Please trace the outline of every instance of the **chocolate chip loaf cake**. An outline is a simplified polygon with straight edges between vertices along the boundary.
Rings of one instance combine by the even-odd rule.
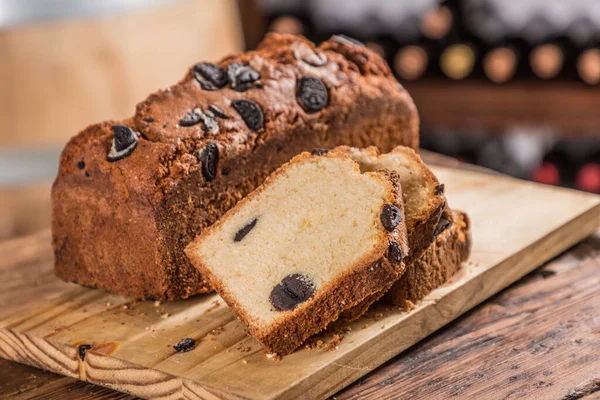
[[[122,121],[109,121],[90,126],[70,140],[61,155],[59,172],[52,190],[52,231],[57,275],[65,280],[137,298],[176,299],[211,290],[210,285],[186,258],[183,249],[193,238],[264,181],[271,172],[302,151],[319,147],[328,148],[343,144],[362,147],[373,144],[385,152],[400,144],[418,149],[418,118],[412,99],[394,78],[385,62],[372,51],[344,37],[334,37],[317,47],[301,37],[271,34],[253,51],[229,56],[217,63],[200,63],[192,67],[179,83],[151,95],[139,105],[133,117]]]
[[[439,235],[436,239],[417,261],[407,266],[406,270],[400,278],[385,295],[385,301],[408,310],[433,290],[445,283],[449,280],[469,257],[471,248],[471,242],[470,221],[467,214],[453,209],[453,216],[454,222],[451,227]]]
[[[398,279],[404,268],[402,260],[408,250],[401,189],[396,172],[382,171],[361,173],[357,164],[346,155],[334,152],[318,151],[313,154],[303,153],[275,172],[256,190],[240,202],[186,248],[186,253],[195,265],[248,327],[248,332],[262,343],[267,350],[282,355],[290,353],[312,335],[322,330],[342,312]]]

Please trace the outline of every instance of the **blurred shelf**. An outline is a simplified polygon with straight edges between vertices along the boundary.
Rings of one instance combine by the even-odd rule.
[[[421,117],[421,126],[425,129],[447,128],[456,129],[464,129],[483,128],[487,130],[500,131],[517,126],[548,126],[565,132],[565,135],[577,135],[595,133],[600,133],[600,113],[597,108],[600,103],[600,86],[595,87],[576,82],[515,81],[502,85],[498,85],[482,80],[473,79],[456,82],[440,79],[428,79],[415,82],[401,82],[413,97]]]

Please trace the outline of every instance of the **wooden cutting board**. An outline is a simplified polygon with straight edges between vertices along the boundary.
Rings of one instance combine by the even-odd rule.
[[[204,295],[173,303],[133,302],[129,299],[61,282],[52,273],[52,256],[48,232],[0,246],[0,356],[12,360],[148,398],[175,399],[251,398],[256,399],[325,398],[378,366],[507,286],[591,233],[600,225],[600,197],[568,190],[542,186],[505,177],[464,170],[434,168],[440,180],[446,184],[450,206],[468,211],[472,219],[473,249],[472,256],[450,283],[432,293],[409,314],[380,304],[357,322],[339,324],[334,332],[326,333],[312,341],[316,348],[299,350],[281,360],[267,359],[258,343],[244,334],[243,326],[216,295]],[[175,353],[172,346],[184,337],[195,337],[197,345],[193,352]],[[94,346],[84,356],[77,349],[84,343]]]

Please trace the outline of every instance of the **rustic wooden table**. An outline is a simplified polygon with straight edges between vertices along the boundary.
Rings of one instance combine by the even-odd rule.
[[[536,399],[600,399],[600,230],[593,235],[416,345],[401,354],[337,394],[336,399],[382,399],[395,398],[426,399],[430,400],[452,398],[497,399],[525,398]],[[0,359],[0,398],[25,399],[133,399],[134,397],[108,389]],[[449,161],[427,154],[428,162],[449,165]],[[25,240],[19,240],[3,246],[4,250],[17,249]],[[38,240],[47,238],[48,232],[38,234]],[[36,273],[23,265],[23,273]]]

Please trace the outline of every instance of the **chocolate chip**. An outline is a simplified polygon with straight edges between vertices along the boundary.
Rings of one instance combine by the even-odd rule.
[[[327,89],[321,80],[315,77],[309,76],[304,76],[299,82],[297,90],[297,100],[305,111],[310,112],[317,112],[326,106],[328,101],[328,94]]]
[[[304,275],[298,274],[293,274],[285,277],[279,284],[275,286],[270,295],[269,299],[274,308],[279,311],[293,310],[300,304],[308,300],[314,295],[315,287],[310,278]]]
[[[86,164],[85,164],[84,160],[80,160],[77,164],[77,168],[80,170],[83,170],[85,168]]]
[[[213,64],[209,63],[198,63],[193,67],[195,78],[199,83],[204,90],[213,91],[220,89],[224,87],[228,84],[228,79],[227,75],[223,69]]]
[[[397,263],[401,262],[403,258],[402,250],[399,244],[395,241],[391,241],[389,245],[388,253],[391,260]]]
[[[244,239],[249,232],[254,228],[257,222],[258,218],[256,218],[242,228],[237,232],[234,238],[234,242],[239,242]]]
[[[219,150],[217,144],[213,142],[207,144],[204,148],[200,150],[199,155],[200,160],[202,165],[202,173],[204,177],[207,181],[211,181],[215,179],[217,174],[217,170],[219,159]]]
[[[193,126],[199,123],[202,119],[202,112],[199,108],[195,108],[194,110],[186,114],[181,120],[179,124],[180,126],[184,127],[188,127]]]
[[[435,195],[440,195],[444,194],[445,190],[445,186],[442,182],[442,184],[438,184],[435,189]]]
[[[225,113],[225,111],[220,108],[216,106],[211,104],[208,108],[207,113],[210,112],[216,117],[224,119],[230,119],[230,116]]]
[[[172,347],[179,353],[188,352],[194,349],[195,347],[195,340],[192,338],[183,338],[176,344]]]
[[[110,162],[114,162],[122,159],[130,155],[135,149],[138,143],[138,139],[136,133],[132,131],[129,127],[122,125],[115,125],[113,128],[113,137],[112,146],[107,156],[107,160]]]
[[[147,118],[143,118],[143,120],[144,122],[151,123],[155,121],[154,118],[150,117],[145,117]]]
[[[364,47],[363,43],[355,39],[342,34],[337,34],[339,35],[333,35],[330,39],[330,40],[341,44],[353,46],[359,46]]]
[[[202,127],[203,131],[211,134],[215,134],[219,132],[219,126],[215,119],[208,114],[204,112],[199,108],[195,108],[194,110],[184,116],[179,125],[184,127],[188,127],[193,126],[200,122],[204,123]]]
[[[385,229],[390,232],[394,230],[402,220],[402,214],[400,209],[394,204],[389,203],[384,205],[380,217],[380,219]]]
[[[451,226],[451,222],[442,215],[434,231],[433,237],[435,238],[440,235],[440,234]]]
[[[316,148],[318,149],[313,149],[311,152],[312,155],[321,156],[325,155],[330,151],[327,149]]]
[[[244,92],[250,88],[254,82],[259,80],[261,78],[261,74],[250,67],[246,65],[239,63],[233,63],[228,66],[227,73],[228,78],[231,83],[231,88],[239,92]]]
[[[82,344],[78,346],[78,355],[81,361],[84,361],[87,351],[94,347],[90,344]]]
[[[259,105],[251,100],[244,99],[240,99],[232,102],[232,107],[239,113],[246,124],[250,129],[256,131],[262,128],[264,123],[264,116],[262,111]]]
[[[219,126],[216,120],[212,117],[205,113],[202,113],[201,118],[203,122],[203,126],[202,127],[203,131],[209,133],[213,135],[219,132]]]

